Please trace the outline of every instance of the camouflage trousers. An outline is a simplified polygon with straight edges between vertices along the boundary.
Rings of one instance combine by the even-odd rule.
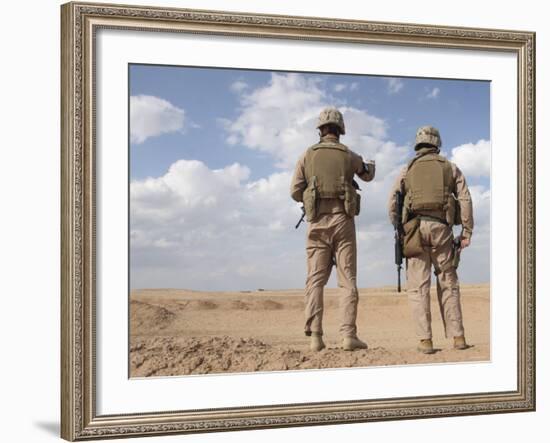
[[[356,284],[356,236],[354,219],[343,213],[321,214],[316,221],[308,224],[306,245],[307,259],[307,274],[305,293],[305,334],[310,336],[312,332],[323,334],[322,321],[324,307],[323,298],[323,289],[329,279],[334,261],[337,271],[338,284],[342,292],[340,300],[340,335],[345,336],[355,336],[357,331],[356,324],[358,297],[358,292]]]
[[[434,221],[421,220],[420,229],[424,251],[422,255],[407,259],[407,293],[417,335],[421,339],[432,339],[430,299],[431,271],[433,266],[436,272],[438,302],[443,320],[446,337],[464,336],[464,332],[461,307],[459,283],[456,269],[450,266],[453,256],[452,244],[453,236],[451,228],[444,224]]]

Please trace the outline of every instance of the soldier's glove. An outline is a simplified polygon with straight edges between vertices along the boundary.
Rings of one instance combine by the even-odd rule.
[[[363,166],[364,170],[366,173],[370,173],[374,172],[375,166],[375,161],[373,160],[368,160],[367,162],[363,162]]]

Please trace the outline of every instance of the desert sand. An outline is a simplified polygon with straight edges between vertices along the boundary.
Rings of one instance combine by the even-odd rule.
[[[197,374],[332,368],[480,361],[490,361],[490,308],[489,285],[462,285],[461,290],[466,338],[471,347],[462,351],[452,349],[452,339],[445,338],[435,294],[432,293],[432,320],[435,354],[425,355],[415,350],[417,343],[405,293],[398,294],[394,288],[360,289],[358,324],[358,336],[369,344],[368,350],[344,351],[340,348],[338,297],[338,289],[325,289],[324,338],[327,348],[317,354],[308,349],[309,338],[303,335],[303,290],[272,291],[266,290],[235,292],[205,292],[174,289],[147,289],[131,291],[130,300],[130,377],[167,376]]]

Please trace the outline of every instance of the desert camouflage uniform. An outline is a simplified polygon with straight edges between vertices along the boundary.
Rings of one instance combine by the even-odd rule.
[[[438,299],[445,326],[445,333],[447,337],[464,337],[464,331],[461,306],[459,282],[456,269],[450,265],[453,257],[453,243],[452,220],[447,220],[451,224],[439,222],[435,219],[445,220],[449,217],[446,212],[430,211],[423,211],[423,215],[428,216],[420,220],[420,231],[424,252],[418,256],[407,259],[407,293],[409,302],[416,328],[416,333],[420,340],[432,339],[430,300],[431,270],[433,265],[436,274]],[[464,175],[454,163],[450,162],[454,187],[454,192],[460,206],[460,213],[462,228],[462,238],[470,239],[473,231],[473,218],[472,201]],[[389,208],[390,221],[395,225],[401,215],[397,213],[396,191],[402,190],[407,171],[407,166],[401,170],[390,193]],[[436,146],[419,148],[417,155],[440,152]]]
[[[307,275],[305,293],[305,334],[309,336],[314,332],[322,336],[323,296],[323,289],[329,278],[334,261],[336,266],[339,287],[344,291],[340,301],[341,313],[341,323],[340,332],[343,337],[355,337],[357,331],[356,324],[358,297],[356,278],[357,259],[356,244],[356,237],[354,217],[346,215],[343,200],[336,198],[322,198],[319,203],[318,218],[308,223],[306,244],[307,258]],[[306,173],[306,153],[304,153],[297,163],[291,185],[291,197],[298,202],[303,202],[303,193],[307,186]],[[352,158],[351,165],[353,172],[365,181],[370,181],[374,178],[375,172],[374,164],[370,163],[366,169],[362,157],[350,150]],[[321,142],[338,143],[338,137],[330,134],[321,138]]]

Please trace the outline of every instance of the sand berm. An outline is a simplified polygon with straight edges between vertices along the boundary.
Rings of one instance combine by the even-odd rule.
[[[432,293],[432,311],[435,355],[422,355],[415,350],[417,343],[405,293],[398,294],[393,288],[360,289],[358,324],[359,337],[368,342],[369,350],[342,351],[338,328],[338,289],[327,289],[325,293],[324,338],[328,348],[315,354],[308,349],[309,339],[303,335],[303,311],[304,303],[302,290],[223,292],[206,292],[175,289],[153,289],[133,290],[130,297],[130,377],[140,377],[260,371],[274,371],[347,367],[357,367],[473,361],[488,361],[490,357],[490,295],[489,284],[477,285],[462,285],[461,290],[466,337],[471,347],[465,351],[452,350],[452,339],[445,338],[436,297]]]

